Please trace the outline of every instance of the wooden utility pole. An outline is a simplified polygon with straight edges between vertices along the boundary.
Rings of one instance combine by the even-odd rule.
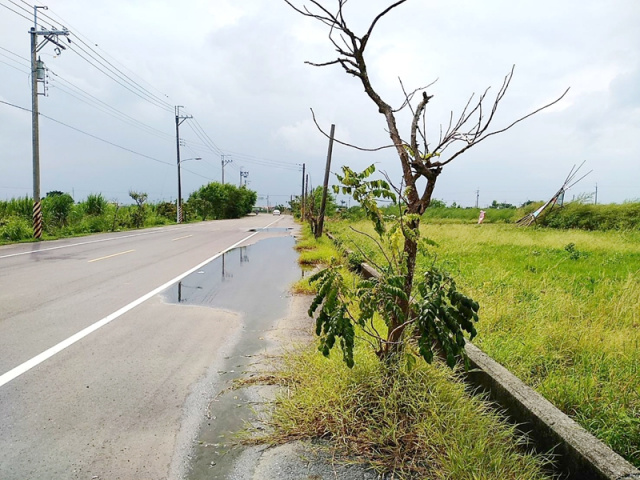
[[[319,217],[318,222],[318,227],[315,233],[315,237],[318,238],[322,236],[327,196],[330,170],[332,155],[333,142],[334,142],[335,125],[333,123],[331,126],[329,144],[326,164],[324,180],[323,187],[323,193]]]

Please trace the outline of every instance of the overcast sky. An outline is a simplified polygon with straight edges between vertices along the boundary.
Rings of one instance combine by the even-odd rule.
[[[57,55],[50,43],[40,54],[49,69],[48,97],[40,97],[40,112],[53,119],[41,118],[41,157],[42,193],[57,189],[72,193],[77,201],[99,191],[108,199],[128,201],[128,190],[146,191],[153,200],[177,198],[174,105],[184,105],[183,113],[194,116],[181,124],[182,158],[202,157],[203,161],[187,160],[183,165],[183,197],[211,180],[221,181],[221,153],[233,160],[225,169],[225,181],[238,184],[241,170],[248,171],[248,186],[260,194],[260,204],[283,203],[302,189],[299,164],[306,163],[313,187],[322,183],[328,141],[315,129],[309,109],[313,108],[326,131],[335,122],[337,138],[366,147],[389,144],[384,121],[357,81],[337,67],[316,68],[304,64],[304,60],[325,61],[335,58],[324,26],[299,15],[280,0],[198,0],[172,1],[110,0],[106,2],[50,0],[41,25],[69,28],[73,47]],[[640,4],[635,0],[520,0],[450,1],[410,0],[386,16],[374,32],[366,53],[373,86],[392,106],[403,103],[398,76],[409,90],[435,81],[427,119],[434,137],[452,112],[460,112],[470,95],[492,85],[495,92],[514,63],[517,70],[494,126],[502,127],[572,88],[562,103],[479,145],[451,163],[440,176],[434,197],[466,206],[474,206],[478,189],[481,207],[494,201],[516,203],[549,198],[561,185],[572,166],[586,160],[584,171],[594,171],[569,192],[569,196],[598,191],[599,204],[640,198]],[[32,8],[22,0],[0,0],[0,101],[27,108],[31,106],[28,56]],[[28,112],[0,103],[0,199],[32,194],[31,117]],[[399,180],[399,163],[393,152],[363,153],[336,145],[331,170],[339,172],[342,164],[360,170],[373,163]],[[349,0],[345,14],[355,32],[364,32],[374,15],[392,2],[381,0]],[[107,60],[139,86],[125,88],[93,66]],[[409,123],[403,116],[399,126],[408,138]],[[106,143],[55,121],[111,142]],[[335,0],[325,0],[333,9]]]

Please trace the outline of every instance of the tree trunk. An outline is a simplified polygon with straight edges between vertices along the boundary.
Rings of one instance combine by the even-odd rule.
[[[391,320],[388,331],[387,342],[381,356],[384,358],[388,358],[402,351],[404,344],[402,337],[406,327],[402,325],[411,317],[411,305],[410,300],[412,292],[418,249],[418,245],[415,239],[418,235],[409,235],[404,237],[404,245],[405,265],[406,271],[403,289],[407,299],[398,299],[398,305],[404,314],[403,318],[397,318],[395,315]],[[410,222],[404,227],[416,233],[419,229],[420,223],[420,219],[418,218]]]

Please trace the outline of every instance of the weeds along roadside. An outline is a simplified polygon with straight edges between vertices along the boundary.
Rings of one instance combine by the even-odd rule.
[[[548,463],[545,458],[528,454],[522,437],[495,412],[483,398],[471,395],[456,373],[436,361],[431,365],[422,362],[410,369],[402,366],[395,374],[397,381],[387,383],[388,372],[364,341],[358,338],[355,349],[356,365],[353,369],[346,368],[338,351],[326,359],[317,349],[315,343],[300,351],[286,355],[281,377],[286,392],[279,397],[273,419],[274,431],[267,440],[278,443],[298,439],[332,439],[332,445],[345,455],[354,455],[382,470],[393,471],[407,478],[458,479],[537,479],[550,478],[543,473]],[[341,256],[326,237],[316,241],[305,226],[303,239],[297,245],[302,265],[327,263]],[[313,288],[304,280],[294,286],[294,291],[309,293]]]
[[[459,288],[479,302],[481,306],[476,343],[488,354],[542,394],[558,407],[636,466],[640,466],[640,232],[595,232],[540,229],[523,229],[510,225],[441,225],[425,224],[421,233],[437,243],[431,250],[455,277]],[[375,257],[377,252],[364,238],[348,229],[352,225],[362,231],[371,231],[366,223],[331,222],[331,229],[348,247],[355,239],[359,247]],[[430,259],[422,258],[422,268]]]

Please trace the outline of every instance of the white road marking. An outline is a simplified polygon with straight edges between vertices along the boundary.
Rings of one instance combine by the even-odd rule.
[[[176,241],[192,237],[194,235],[187,235],[185,236],[173,239],[172,238],[172,242],[175,241]]]
[[[161,232],[159,230],[155,230],[153,231],[135,234],[112,237],[106,239],[102,239],[84,242],[80,242],[73,244],[59,246],[46,248],[24,252],[17,253],[0,256],[0,259],[13,257],[18,256],[38,253],[60,249],[69,248],[76,246],[98,243],[121,239],[153,234]]]
[[[77,243],[68,245],[59,246],[30,251],[11,254],[0,256],[0,259],[32,254],[61,249],[84,245],[104,242],[127,238],[135,237],[160,233],[163,229],[158,229],[151,231],[147,232],[108,238],[106,239],[102,239]],[[186,228],[188,227],[180,227],[180,229]]]
[[[105,256],[91,260],[88,261],[88,263],[91,263],[103,260],[122,255],[134,252],[136,250],[130,250],[122,252],[121,252],[106,256]]]
[[[251,234],[192,268],[137,299],[113,313],[66,339],[54,346],[16,367],[0,376],[0,387],[1,387],[72,345],[131,310],[192,273],[197,271],[210,262],[261,232],[258,231]],[[267,225],[267,227],[277,222],[277,220]]]

